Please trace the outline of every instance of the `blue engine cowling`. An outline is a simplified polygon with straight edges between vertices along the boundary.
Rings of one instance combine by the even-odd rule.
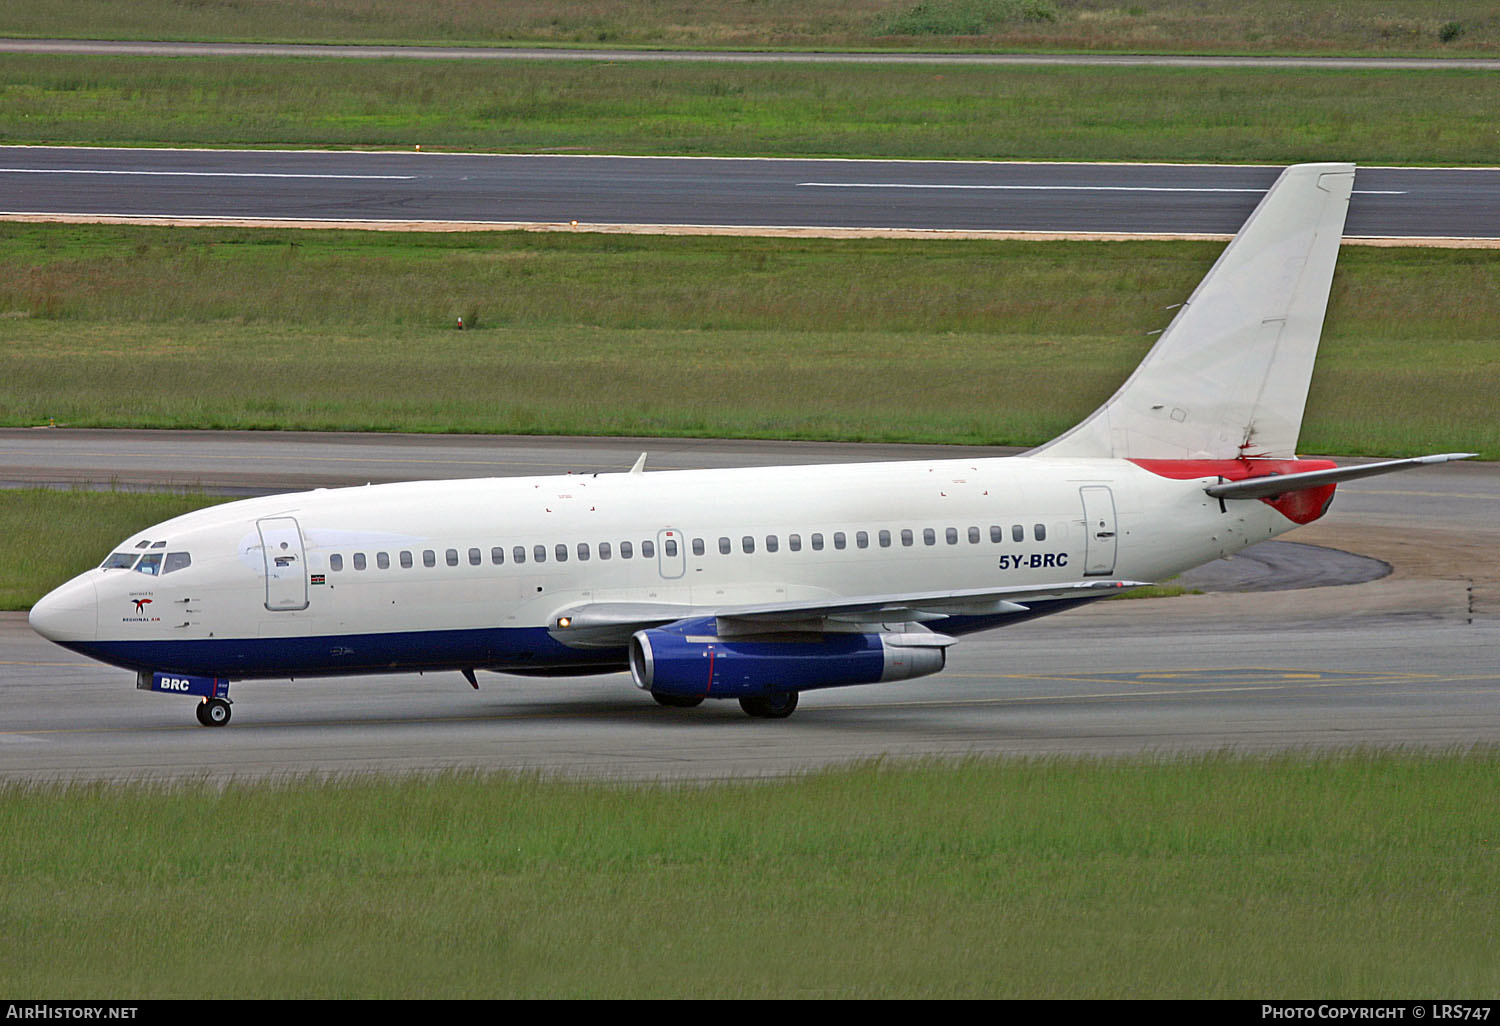
[[[915,678],[940,671],[945,666],[945,646],[953,640],[938,634],[814,633],[745,639],[715,637],[713,620],[640,631],[631,637],[629,656],[630,672],[637,687],[659,694],[688,697],[729,698],[759,697],[778,693]]]

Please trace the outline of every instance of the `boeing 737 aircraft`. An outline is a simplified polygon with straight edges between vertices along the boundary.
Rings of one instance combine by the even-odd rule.
[[[1472,455],[1448,454],[1349,467],[1296,457],[1297,440],[1355,172],[1350,164],[1307,164],[1286,169],[1130,378],[1101,408],[1063,436],[1018,457],[829,466],[646,473],[643,459],[629,472],[588,476],[408,483],[304,492],[239,501],[171,519],[124,540],[99,566],[50,592],[30,612],[34,630],[69,649],[136,672],[138,688],[198,696],[198,720],[213,727],[229,721],[231,680],[455,670],[477,687],[476,669],[547,677],[625,671],[662,706],[691,707],[707,699],[736,699],[751,717],[787,717],[804,690],[910,679],[938,672],[960,636],[1060,611],[1214,560],[1323,516],[1338,482]]]

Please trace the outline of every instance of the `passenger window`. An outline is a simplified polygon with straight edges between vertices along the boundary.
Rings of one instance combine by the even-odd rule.
[[[1038,541],[1044,541],[1046,538],[1046,528],[1044,524],[1038,523],[1034,525],[1034,538]]]
[[[678,553],[678,549],[677,540],[668,538],[664,542],[664,547],[665,555],[669,557],[675,557]]]
[[[814,551],[822,551],[824,547],[824,539],[822,534],[814,532],[811,536],[811,546]]]
[[[989,529],[990,535],[990,541],[993,543],[1001,543],[1003,540],[1003,531],[1001,527],[993,524]]]
[[[412,553],[408,550],[402,550],[399,555],[399,560],[400,566],[404,569],[410,569],[413,565],[413,560]]]
[[[766,551],[769,553],[778,551],[779,545],[777,536],[773,535],[767,535],[765,541]]]
[[[890,531],[882,528],[878,535],[878,539],[880,547],[887,548],[891,546],[892,538]]]
[[[1024,528],[1020,525],[1013,525],[1012,530],[1012,537],[1013,541],[1018,542],[1024,541]]]
[[[471,566],[477,566],[481,565],[482,559],[482,554],[480,549],[472,546],[468,551],[468,561]]]
[[[912,529],[902,529],[901,534],[901,541],[904,546],[909,547],[914,544],[914,535]]]
[[[186,552],[168,552],[161,573],[166,574],[188,567],[191,563],[190,554]]]
[[[972,544],[978,544],[981,540],[981,534],[980,529],[976,526],[972,526],[968,528],[968,541]]]
[[[158,575],[163,558],[163,554],[158,552],[151,552],[142,556],[134,568],[136,572],[152,575]]]
[[[931,528],[925,528],[923,531],[923,538],[924,544],[930,546],[935,545],[936,539],[935,530]]]
[[[611,543],[607,542],[601,542],[598,546],[598,553],[600,560],[609,560],[612,556],[612,550]]]
[[[533,547],[533,558],[534,562],[539,564],[546,562],[546,550],[544,545],[538,544]]]
[[[512,555],[514,564],[524,564],[526,561],[526,551],[524,546],[517,545],[513,547]]]
[[[586,561],[590,559],[590,547],[588,543],[581,542],[577,544],[577,556],[580,561]]]
[[[568,549],[567,544],[557,543],[554,550],[557,562],[566,562],[568,559]]]
[[[629,559],[633,557],[633,549],[631,541],[622,541],[620,544],[620,555],[622,559]]]
[[[366,569],[366,558],[364,553],[355,553],[353,556],[353,566],[356,571],[362,571]]]
[[[950,527],[945,530],[945,539],[948,545],[956,545],[959,540],[958,532],[956,528]]]
[[[727,537],[721,537],[718,542],[719,552],[726,555],[731,553],[732,549],[732,545],[730,539]]]
[[[128,569],[133,566],[138,557],[138,553],[128,552],[112,553],[101,565],[102,569],[115,569],[119,568]]]
[[[436,556],[434,550],[423,550],[423,563],[424,567],[432,568],[436,566]]]
[[[641,553],[643,558],[653,558],[655,554],[655,549],[654,542],[647,540],[642,542],[641,547]]]
[[[491,561],[492,565],[504,565],[505,559],[503,547],[497,546],[491,548]]]
[[[753,554],[755,550],[755,542],[753,536],[742,536],[742,551],[747,554]]]
[[[834,549],[839,550],[843,550],[846,546],[846,535],[842,532],[835,532],[833,536]]]
[[[801,539],[800,534],[789,534],[788,543],[790,551],[797,552],[801,550]]]
[[[459,565],[459,555],[457,549],[449,549],[445,550],[445,560],[447,565],[451,567],[455,567]]]
[[[331,554],[329,558],[330,569],[335,572],[343,571],[343,558],[341,554]]]
[[[695,538],[692,542],[692,551],[695,556],[701,556],[705,554],[705,547],[703,538]]]
[[[376,561],[378,569],[389,569],[390,564],[388,552],[378,552],[376,555]]]
[[[867,532],[859,530],[856,534],[856,544],[858,548],[863,549],[867,548],[869,543],[869,537]]]

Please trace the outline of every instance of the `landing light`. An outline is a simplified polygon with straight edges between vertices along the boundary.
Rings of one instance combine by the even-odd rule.
[[[556,625],[559,628],[567,628],[571,626],[571,617],[565,616],[557,618]]]

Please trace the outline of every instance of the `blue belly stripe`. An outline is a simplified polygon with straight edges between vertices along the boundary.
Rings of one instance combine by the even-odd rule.
[[[98,660],[129,669],[242,679],[483,668],[547,668],[616,666],[626,669],[626,649],[581,651],[557,643],[543,627],[529,628],[494,628],[272,638],[67,642],[66,647]]]
[[[548,671],[578,667],[581,673],[611,667],[627,670],[627,648],[578,650],[557,642],[545,627],[516,627],[265,638],[129,641],[59,642],[67,648],[103,662],[137,671],[160,672],[237,679],[299,677],[478,668]],[[973,616],[954,616],[926,625],[945,634],[960,635],[1018,623],[1097,600],[1092,596],[1036,602],[1026,612]]]

